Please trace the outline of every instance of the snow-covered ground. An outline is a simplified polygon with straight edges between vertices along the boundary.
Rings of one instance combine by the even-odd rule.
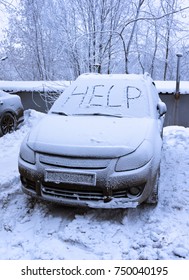
[[[25,122],[20,129],[13,133],[0,138],[0,259],[17,260],[26,260],[43,259],[58,260],[56,259],[75,260],[109,260],[113,259],[130,260],[154,260],[158,259],[165,260],[189,259],[189,128],[174,126],[164,127],[164,140],[162,153],[161,172],[159,191],[159,202],[157,206],[142,205],[136,209],[101,210],[70,208],[48,203],[36,201],[22,193],[17,166],[17,160],[20,143],[28,132],[44,115],[33,110],[27,110],[25,114]]]

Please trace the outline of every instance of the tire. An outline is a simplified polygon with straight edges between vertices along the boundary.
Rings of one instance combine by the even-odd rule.
[[[14,115],[9,112],[6,112],[1,116],[0,121],[0,134],[1,136],[6,134],[9,133],[13,132],[16,128],[16,120],[14,116]]]

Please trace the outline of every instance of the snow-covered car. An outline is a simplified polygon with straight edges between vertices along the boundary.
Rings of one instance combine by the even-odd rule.
[[[162,134],[166,105],[160,99],[152,79],[148,74],[141,75],[129,74],[83,74],[74,81],[55,102],[50,111],[27,136],[21,144],[19,159],[19,169],[23,191],[27,194],[46,200],[76,206],[83,206],[95,208],[126,208],[135,207],[143,202],[157,203],[158,193],[158,184],[162,143]]]
[[[20,97],[17,95],[10,94],[1,90],[0,91],[0,136],[2,136],[13,131],[17,128],[20,123],[24,121],[24,111],[22,103]]]

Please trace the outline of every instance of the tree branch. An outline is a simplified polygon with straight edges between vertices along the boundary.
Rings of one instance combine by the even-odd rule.
[[[182,8],[178,10],[173,11],[169,13],[167,13],[161,16],[157,17],[140,17],[136,19],[136,18],[126,23],[121,32],[122,33],[129,24],[134,23],[140,21],[144,21],[142,20],[148,21],[153,20],[153,21],[155,20],[159,20],[166,17],[167,16],[181,12],[185,10],[189,9],[189,6]]]

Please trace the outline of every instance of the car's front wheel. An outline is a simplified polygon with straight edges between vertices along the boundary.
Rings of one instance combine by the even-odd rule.
[[[16,126],[16,120],[14,116],[14,115],[9,112],[7,112],[3,114],[0,119],[0,134],[1,136],[6,134],[9,133],[10,133],[15,130]]]

